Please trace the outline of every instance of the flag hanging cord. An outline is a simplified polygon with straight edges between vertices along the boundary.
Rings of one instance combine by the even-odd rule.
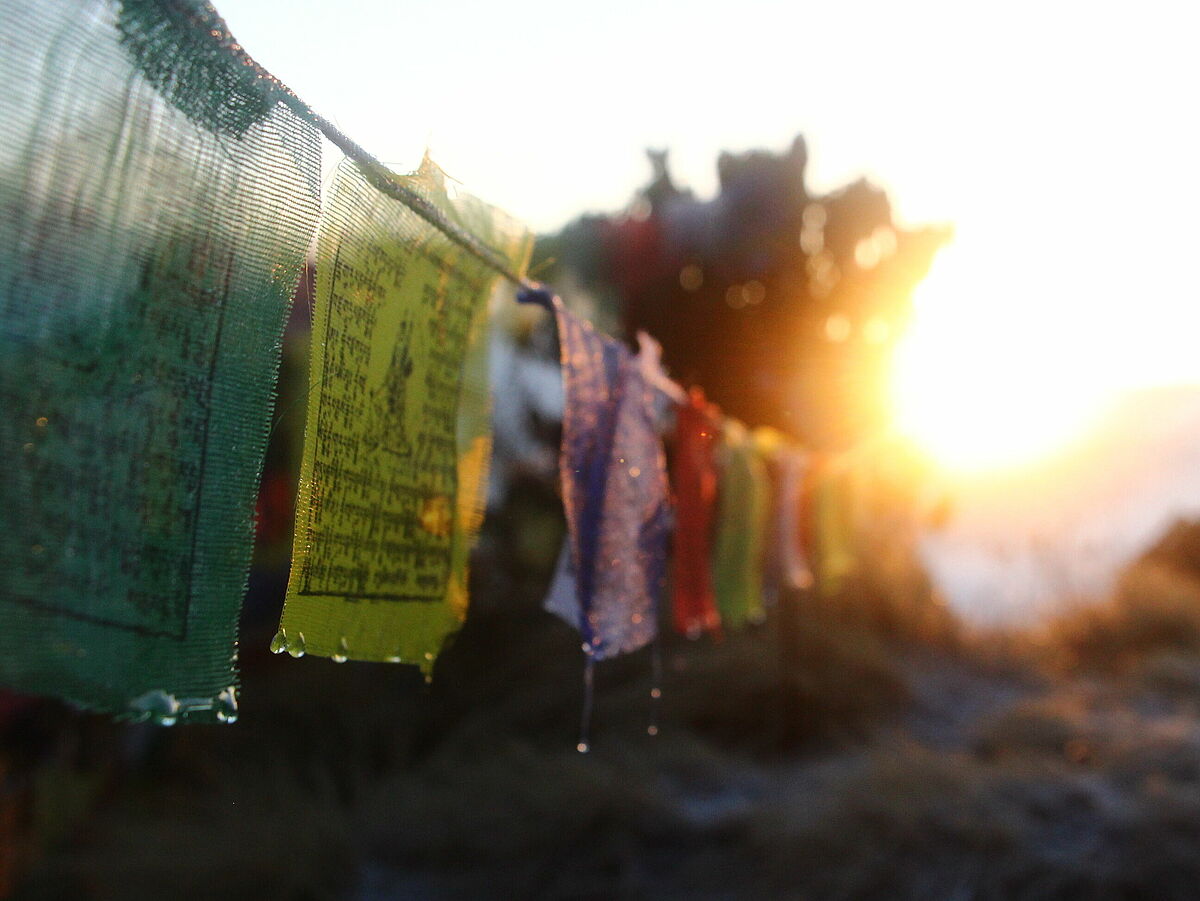
[[[216,45],[241,80],[250,73],[257,88],[273,99],[282,103],[321,132],[350,159],[355,162],[373,187],[406,206],[456,244],[511,282],[522,288],[533,288],[533,284],[511,269],[500,254],[468,231],[448,219],[433,203],[398,181],[390,169],[313,109],[285,84],[262,66],[236,41],[223,18],[208,0],[161,0],[163,10]]]

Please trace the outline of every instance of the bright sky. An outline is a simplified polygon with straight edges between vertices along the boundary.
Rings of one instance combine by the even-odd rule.
[[[474,193],[545,231],[583,211],[619,209],[648,176],[643,147],[669,147],[676,178],[706,196],[715,190],[715,159],[720,149],[785,148],[799,131],[810,140],[810,186],[824,191],[864,174],[888,190],[903,222],[953,221],[959,234],[918,293],[916,323],[901,353],[897,385],[902,424],[951,464],[984,465],[1042,452],[1078,429],[1116,389],[1200,379],[1200,294],[1195,275],[1200,229],[1197,16],[1180,0],[1128,3],[1023,1],[987,5],[950,0],[805,4],[756,0],[728,3],[613,0],[604,4],[430,0],[343,3],[309,0],[218,0],[218,7],[249,51],[366,148],[402,169],[415,168],[427,143],[439,164]]]

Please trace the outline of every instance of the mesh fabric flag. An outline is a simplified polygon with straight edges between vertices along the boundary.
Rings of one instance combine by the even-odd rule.
[[[800,448],[788,443],[780,433],[766,426],[754,430],[753,439],[759,454],[766,466],[770,485],[769,510],[764,537],[764,600],[768,607],[777,604],[784,592],[811,588],[813,577],[804,549],[805,531],[801,522],[810,512],[804,495],[805,477],[808,466],[808,454]]]
[[[9,0],[0,7],[0,28],[6,36],[0,58],[0,312],[0,444],[6,466],[0,493],[0,683],[140,718],[228,719],[234,714],[235,625],[249,566],[254,500],[267,436],[282,326],[316,217],[317,134],[278,102],[277,87],[244,74],[221,48],[232,40],[199,6],[94,0]]]
[[[822,595],[831,596],[841,590],[857,568],[853,525],[854,483],[851,470],[844,462],[832,457],[819,458],[814,468],[812,494],[817,582],[817,587]]]
[[[783,447],[777,459],[780,473],[780,483],[776,516],[776,530],[783,588],[789,590],[802,590],[811,588],[813,581],[812,567],[806,550],[811,536],[812,500],[811,493],[806,491],[806,478],[809,466],[809,454],[800,448]]]
[[[713,447],[718,429],[714,408],[707,402],[701,388],[693,387],[686,402],[677,408],[672,483],[674,489],[676,516],[673,544],[672,589],[672,611],[676,630],[695,638],[705,631],[718,631],[720,627],[712,577],[712,532],[717,490],[717,476]]]
[[[643,647],[656,636],[658,605],[664,586],[668,530],[668,496],[664,454],[655,429],[653,389],[645,382],[643,365],[621,343],[601,334],[569,312],[560,299],[540,290],[522,293],[523,301],[543,303],[556,315],[565,390],[565,403],[560,468],[568,538],[546,606],[580,629],[590,659],[600,660]]]
[[[356,163],[341,164],[319,233],[312,366],[291,578],[281,628],[272,649],[347,659],[415,662],[428,669],[444,640],[466,614],[468,553],[482,520],[489,446],[486,309],[496,273],[406,206],[372,187]],[[502,214],[467,196],[450,199],[442,174],[427,160],[418,174],[395,180],[443,212],[448,220],[483,240],[519,268],[531,246],[528,234]]]
[[[765,465],[744,426],[728,418],[724,423],[717,451],[720,474],[713,559],[714,587],[722,623],[732,628],[748,621],[761,621],[764,615],[763,598],[763,545],[769,511],[768,480]]]

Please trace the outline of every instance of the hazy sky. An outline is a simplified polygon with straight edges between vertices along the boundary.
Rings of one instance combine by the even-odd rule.
[[[644,146],[669,146],[679,177],[704,193],[714,189],[714,157],[721,148],[784,147],[801,130],[810,137],[814,185],[823,189],[865,173],[890,189],[908,219],[960,218],[988,200],[1062,202],[1092,193],[1190,190],[1196,201],[1194,95],[1200,72],[1193,31],[1180,2],[1138,4],[1011,2],[984,12],[982,4],[928,0],[905,3],[724,3],[611,0],[602,5],[524,0],[508,3],[443,0],[332,3],[327,0],[223,0],[218,6],[249,51],[375,153],[399,164],[415,162],[427,142],[444,167],[481,195],[541,228],[558,225],[584,208],[614,208],[645,180]]]
[[[1077,412],[1114,387],[1200,379],[1200,292],[1195,279],[1200,208],[1197,27],[1187,3],[941,2],[724,3],[612,0],[603,4],[430,0],[407,3],[224,0],[217,5],[249,51],[372,152],[402,169],[413,169],[427,143],[436,161],[470,190],[544,231],[580,212],[621,208],[648,176],[643,147],[669,147],[677,180],[708,196],[715,188],[715,158],[720,149],[785,148],[799,131],[810,140],[810,186],[823,191],[863,174],[888,189],[903,222],[952,221],[959,234],[918,296],[918,326],[908,341],[907,381],[937,419],[950,417],[966,384],[980,397],[1022,408],[1053,403]]]

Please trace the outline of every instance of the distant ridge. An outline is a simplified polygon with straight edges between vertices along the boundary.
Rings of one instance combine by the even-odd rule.
[[[1200,386],[1171,386],[1126,392],[1116,399],[1088,434],[1040,464],[987,479],[962,480],[953,490],[953,513],[944,526],[921,537],[921,554],[936,585],[966,621],[980,625],[1025,624],[1071,603],[1101,599],[1108,593],[1118,572],[1151,545],[1178,520],[1200,517]]]

